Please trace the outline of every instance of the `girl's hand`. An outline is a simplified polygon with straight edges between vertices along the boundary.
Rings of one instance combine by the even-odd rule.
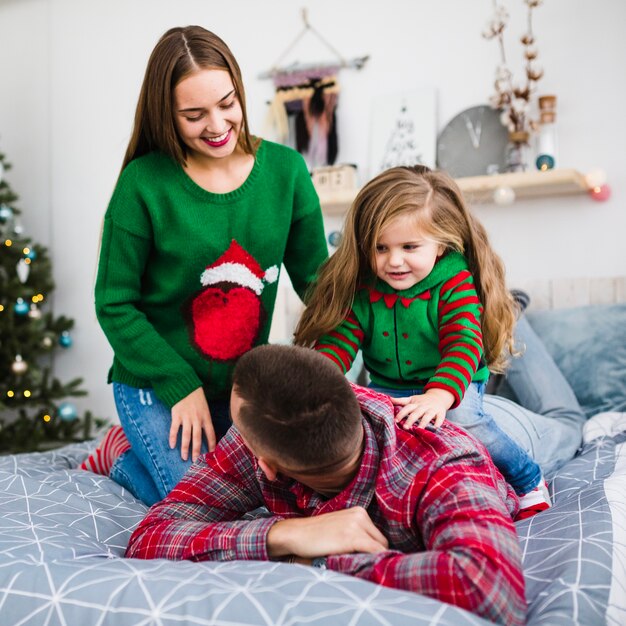
[[[208,405],[202,388],[199,387],[173,406],[171,412],[172,421],[169,436],[169,446],[173,449],[176,445],[178,432],[182,427],[181,446],[181,457],[185,462],[188,458],[190,443],[192,447],[192,462],[200,456],[203,432],[206,437],[209,451],[214,450],[216,443],[216,438]]]
[[[394,418],[397,424],[406,418],[402,426],[405,430],[409,429],[419,420],[418,428],[424,428],[431,423],[436,428],[440,427],[445,418],[447,410],[451,407],[454,401],[454,396],[449,392],[442,389],[430,389],[426,393],[403,398],[391,398],[393,404],[404,406]]]

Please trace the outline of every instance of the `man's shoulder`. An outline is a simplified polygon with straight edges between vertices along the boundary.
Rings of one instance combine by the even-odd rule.
[[[376,391],[372,389],[361,386],[355,383],[349,383],[358,401],[362,413],[370,424],[377,430],[376,426],[383,427],[393,425],[394,421],[393,419],[395,409],[390,397],[385,394]],[[377,436],[378,440],[381,437]]]
[[[431,426],[424,428],[418,428],[416,424],[409,431],[400,428],[402,440],[406,442],[409,446],[423,455],[429,453],[435,458],[445,458],[449,461],[453,458],[466,459],[468,463],[473,464],[477,461],[481,462],[489,457],[487,452],[483,445],[463,429],[446,420],[437,430]]]
[[[235,426],[231,426],[225,435],[217,444],[214,450],[201,456],[195,463],[205,468],[210,467],[219,474],[223,474],[227,476],[231,476],[237,473],[241,470],[247,472],[251,466],[254,466],[254,457],[248,448]]]
[[[397,427],[395,448],[392,456],[386,455],[390,462],[397,468],[401,467],[400,475],[404,476],[404,480],[394,480],[397,496],[408,504],[425,496],[448,499],[460,481],[464,484],[463,489],[481,491],[486,484],[496,488],[502,479],[483,445],[462,429],[447,421],[437,429],[430,427],[405,430],[400,426]],[[455,506],[452,498],[447,504],[451,507]],[[503,500],[506,489],[503,488]]]
[[[489,457],[483,445],[463,429],[448,421],[437,429],[431,427],[423,428],[414,427],[407,431],[395,425],[394,417],[399,407],[395,406],[389,396],[354,383],[350,383],[353,391],[356,396],[362,411],[370,423],[375,421],[382,425],[391,426],[395,432],[395,443],[390,437],[385,444],[399,448],[409,448],[411,452],[425,457],[431,454],[435,457],[445,456],[464,456]]]

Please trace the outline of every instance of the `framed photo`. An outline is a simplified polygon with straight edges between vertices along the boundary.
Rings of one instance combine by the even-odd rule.
[[[373,177],[384,170],[396,166],[421,164],[434,168],[436,161],[436,88],[422,87],[415,90],[391,94],[375,98],[372,105],[372,123],[369,165],[369,178]]]

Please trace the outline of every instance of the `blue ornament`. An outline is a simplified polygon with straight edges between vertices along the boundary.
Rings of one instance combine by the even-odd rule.
[[[7,205],[6,204],[2,204],[1,206],[0,204],[0,223],[5,223],[9,221],[13,216],[13,212],[11,208]]]
[[[16,315],[22,316],[27,315],[30,309],[28,304],[22,298],[18,298],[14,307],[14,311]]]
[[[59,405],[57,413],[61,420],[70,422],[77,419],[77,409],[71,402],[65,402]]]
[[[542,154],[537,157],[536,162],[536,166],[538,170],[545,171],[551,169],[553,169],[555,164],[555,160],[553,156],[545,154]]]
[[[338,231],[332,231],[328,236],[328,241],[330,245],[334,247],[338,247],[341,241],[342,237],[341,233]]]
[[[68,331],[63,331],[60,336],[58,341],[60,346],[65,348],[69,348],[72,345],[73,341],[71,336]]]
[[[27,254],[24,256],[32,261],[36,259],[37,258],[37,254],[35,250],[31,248]]]

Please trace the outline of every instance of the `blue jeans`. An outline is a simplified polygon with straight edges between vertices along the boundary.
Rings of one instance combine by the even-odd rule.
[[[526,348],[521,357],[512,358],[503,387],[497,391],[499,395],[484,395],[485,410],[491,414],[500,428],[523,447],[542,468],[544,476],[549,479],[562,465],[574,456],[582,442],[582,427],[586,418],[569,384],[525,317],[518,320],[515,330],[516,345]]]
[[[484,411],[483,402],[485,383],[472,383],[468,387],[462,401],[459,406],[447,412],[446,419],[453,423],[462,427],[474,437],[483,443],[490,455],[494,463],[505,479],[514,489],[520,495],[527,493],[537,486],[541,478],[541,469],[527,453],[524,449],[499,428],[492,416]],[[394,397],[404,397],[423,393],[423,389],[406,390],[402,391],[370,385],[373,389]]]
[[[177,445],[174,449],[170,449],[168,441],[171,422],[171,410],[157,398],[152,389],[141,389],[114,382],[113,387],[116,406],[120,422],[131,445],[130,449],[119,457],[114,463],[109,476],[129,491],[136,497],[149,506],[163,499],[181,479],[191,464],[191,458],[184,462],[181,457],[181,432],[179,431]],[[209,401],[209,407],[217,439],[221,438],[231,425],[229,414],[229,401]],[[206,442],[203,438],[202,453],[208,452]]]
[[[515,330],[516,345],[525,347],[523,355],[511,359],[503,389],[498,391],[503,396],[485,394],[483,398],[483,412],[491,417],[500,430],[520,446],[540,467],[545,478],[549,479],[562,465],[573,457],[581,444],[582,432],[585,416],[570,386],[540,339],[535,333],[525,317],[518,320]],[[414,395],[405,391],[399,395]]]

